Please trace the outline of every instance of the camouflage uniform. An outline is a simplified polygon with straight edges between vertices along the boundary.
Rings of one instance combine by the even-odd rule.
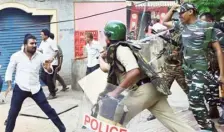
[[[210,42],[217,41],[216,35],[213,29],[213,25],[212,23],[208,23],[197,20],[194,24],[186,25],[182,25],[179,21],[175,22],[174,23],[174,27],[176,30],[180,30],[182,31],[183,53],[183,65],[184,71],[189,88],[189,92],[188,96],[190,105],[190,107],[198,123],[201,127],[201,129],[206,130],[212,131],[216,129],[215,128],[212,121],[211,120],[208,116],[208,111],[205,104],[204,99],[205,97],[206,99],[206,91],[208,88],[209,84],[209,80],[208,63],[207,57],[208,51],[208,45]]]
[[[207,90],[206,97],[207,95],[207,100],[209,104],[210,107],[219,105],[221,105],[219,104],[224,101],[222,99],[221,101],[220,103],[219,93],[219,85],[217,81],[218,81],[219,73],[219,67],[217,57],[215,52],[212,49],[210,50],[209,51],[208,57],[209,63],[210,68],[209,66],[210,79],[209,88]],[[223,32],[221,30],[217,29],[216,30],[215,29],[217,36],[219,39],[219,41],[223,50],[224,47],[224,45]]]
[[[184,73],[181,66],[182,62],[182,56],[180,50],[181,50],[180,45],[181,47],[181,37],[180,32],[176,31],[175,32],[171,34],[171,38],[177,42],[178,42],[179,46],[169,45],[168,46],[168,56],[165,60],[163,71],[162,76],[163,74],[163,77],[166,81],[168,86],[167,87],[171,88],[171,86],[174,80],[176,79],[177,82],[186,94],[188,94],[189,90],[187,85],[185,79]],[[169,51],[176,51],[179,53],[176,55],[171,54],[173,53],[169,53]]]
[[[210,76],[209,81],[210,81],[209,83],[209,87],[206,92],[206,98],[209,105],[211,107],[215,106],[220,105],[219,96],[219,85],[217,81],[219,76],[219,70],[217,57],[213,51],[211,50],[210,50],[208,55],[209,65],[210,66],[208,71],[209,71]]]

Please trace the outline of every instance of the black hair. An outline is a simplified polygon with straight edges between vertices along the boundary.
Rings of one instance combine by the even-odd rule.
[[[36,37],[31,34],[27,35],[25,35],[24,40],[24,45],[28,44],[28,40],[31,39],[37,40],[36,39]]]
[[[88,39],[89,37],[92,41],[93,37],[93,34],[91,32],[87,32],[85,33]]]
[[[161,20],[156,18],[155,20],[157,23],[160,22],[160,21]]]
[[[42,29],[41,33],[42,31],[46,37],[47,35],[49,38],[50,34],[50,31],[47,29]]]
[[[27,33],[29,34],[25,34],[24,38],[25,38],[29,36],[33,34]]]
[[[49,37],[53,40],[54,40],[54,34],[52,33],[51,32]]]
[[[197,10],[193,9],[192,8],[193,12],[193,15],[196,16],[197,16],[198,12]]]
[[[201,14],[200,17],[200,18],[204,16],[207,18],[205,19],[209,19],[213,21],[215,20],[214,15],[213,15],[209,12],[205,12]]]

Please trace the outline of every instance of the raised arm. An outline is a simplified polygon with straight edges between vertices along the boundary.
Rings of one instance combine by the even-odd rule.
[[[171,19],[173,15],[175,10],[181,6],[177,4],[173,6],[172,7],[169,11],[164,18],[163,23],[163,25],[169,28],[173,27],[173,23],[172,23]]]

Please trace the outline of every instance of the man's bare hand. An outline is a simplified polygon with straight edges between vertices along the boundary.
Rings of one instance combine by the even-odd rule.
[[[178,55],[178,51],[177,50],[173,50],[172,53],[172,55],[177,56]]]
[[[12,86],[8,86],[8,87],[5,93],[5,99],[6,97],[11,90],[12,90]]]
[[[51,71],[52,70],[51,67],[51,60],[46,60],[43,64],[43,68],[47,70],[47,71]]]
[[[170,8],[173,10],[175,10],[179,8],[181,6],[179,4],[175,4]]]
[[[101,52],[101,57],[104,58],[106,58],[107,54],[107,52],[105,50],[102,54]]]
[[[118,94],[116,92],[112,91],[113,92],[109,92],[107,95],[111,97],[116,98],[118,97]]]
[[[51,64],[54,60],[54,58],[50,59],[48,60]]]

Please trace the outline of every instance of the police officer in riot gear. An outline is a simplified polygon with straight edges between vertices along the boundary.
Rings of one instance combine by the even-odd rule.
[[[186,132],[194,132],[195,130],[185,123],[178,118],[174,113],[172,109],[169,105],[167,101],[167,96],[158,92],[156,88],[152,84],[150,78],[147,77],[145,73],[141,70],[137,60],[132,51],[128,46],[118,44],[126,40],[126,26],[122,22],[118,21],[109,21],[106,25],[104,29],[105,34],[106,38],[107,48],[107,52],[105,56],[106,58],[106,62],[101,55],[100,60],[100,67],[104,72],[108,72],[108,82],[111,86],[115,86],[113,90],[107,94],[106,99],[103,99],[98,118],[103,121],[116,125],[121,126],[126,126],[129,121],[139,113],[145,109],[148,109],[160,121],[171,131]],[[115,111],[111,111],[112,108],[105,110],[104,106],[108,106],[108,100],[115,100],[124,92],[129,93],[122,99],[121,99],[116,107]],[[108,113],[102,113],[106,111]],[[113,47],[117,44],[118,46]]]

